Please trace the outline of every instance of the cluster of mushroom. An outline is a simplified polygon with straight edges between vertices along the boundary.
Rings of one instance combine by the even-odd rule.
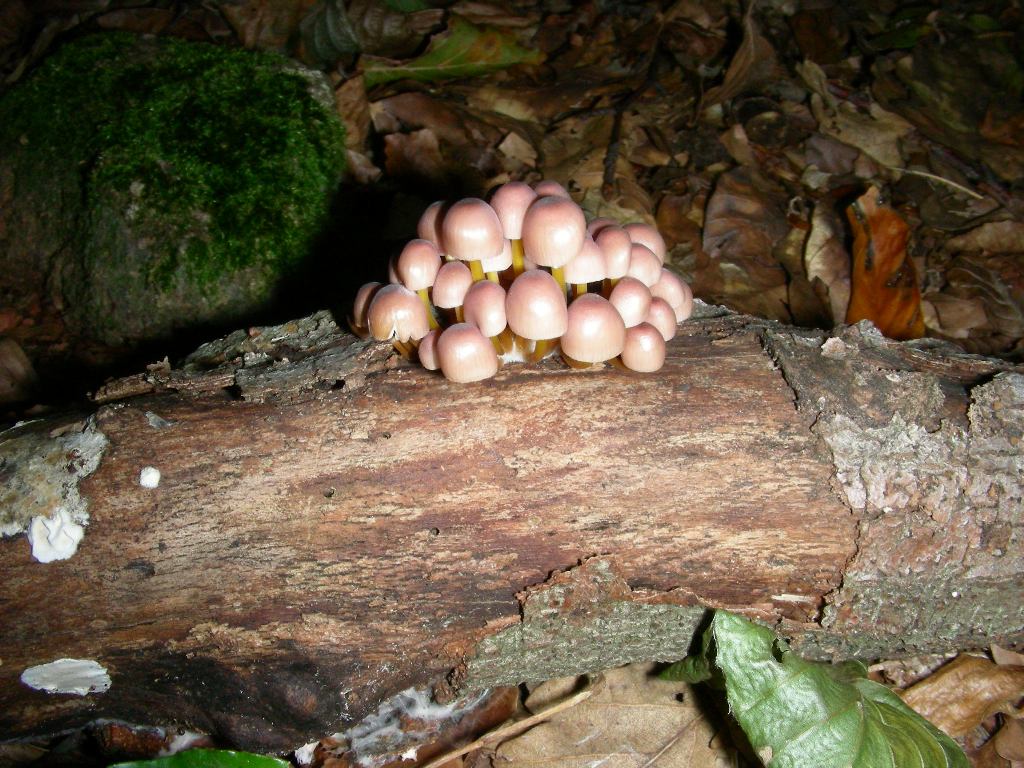
[[[536,362],[558,351],[567,364],[577,369],[607,362],[639,372],[658,371],[665,361],[666,343],[692,311],[693,299],[689,285],[664,267],[665,241],[654,227],[641,223],[622,225],[602,217],[588,223],[583,212],[559,184],[545,180],[533,188],[522,182],[508,182],[494,192],[489,203],[476,198],[430,204],[418,222],[418,238],[411,240],[389,266],[390,284],[370,283],[358,290],[350,323],[355,334],[390,341],[401,354],[459,383],[491,378],[504,361]]]

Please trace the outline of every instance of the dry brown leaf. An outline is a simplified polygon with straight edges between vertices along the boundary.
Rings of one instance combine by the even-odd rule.
[[[849,102],[837,100],[830,92],[825,74],[821,68],[812,61],[806,60],[795,68],[813,92],[811,102],[812,110],[821,132],[858,149],[885,166],[899,168],[903,166],[903,161],[899,148],[899,140],[915,129],[913,125],[895,113],[887,111],[873,101],[865,114]]]
[[[878,189],[871,187],[847,209],[847,217],[854,234],[851,294],[845,322],[852,324],[865,319],[871,320],[882,333],[891,338],[903,340],[923,337],[925,330],[921,309],[920,293],[915,266],[906,251],[910,228],[898,213],[881,202]]]
[[[1024,761],[1024,722],[1018,719],[1007,719],[994,737],[996,751],[1003,759],[1014,761]]]
[[[951,238],[946,243],[945,248],[949,251],[986,251],[990,253],[1024,253],[1024,223],[1010,220],[985,223],[961,235]]]
[[[743,168],[737,168],[720,176],[706,207],[702,248],[707,259],[699,259],[694,277],[694,292],[706,300],[725,304],[737,310],[787,322],[791,320],[787,308],[787,275],[785,269],[772,255],[773,248],[790,230],[786,217],[786,197],[784,192]]]
[[[734,765],[734,753],[715,741],[716,731],[694,700],[689,685],[659,680],[651,676],[652,665],[632,665],[605,673],[606,685],[587,701],[518,737],[505,742],[496,752],[494,764],[509,768],[581,768],[589,766],[625,768],[655,765],[659,768],[723,768]],[[575,678],[542,684],[525,702],[531,709],[543,707],[577,685]]]
[[[928,329],[948,338],[959,339],[969,338],[973,330],[987,326],[988,320],[982,301],[975,299],[964,299],[941,293],[933,293],[922,297],[922,312],[925,325]]]
[[[448,164],[442,155],[437,136],[431,129],[424,129],[407,134],[397,133],[385,135],[385,167],[388,174],[394,178],[416,179],[438,185],[444,184],[448,179]]]
[[[220,12],[231,27],[243,46],[250,49],[273,50],[284,53],[288,51],[289,42],[298,29],[300,21],[317,0],[228,0],[219,4]]]
[[[990,652],[993,659],[998,665],[1024,666],[1024,654],[1009,650],[997,645],[991,645]]]
[[[362,150],[369,136],[371,123],[371,112],[362,75],[358,75],[343,82],[334,88],[334,96],[335,108],[346,129],[345,142],[347,149]]]
[[[826,327],[831,325],[831,316],[826,303],[815,291],[805,272],[803,262],[804,249],[807,233],[805,229],[794,226],[789,232],[774,248],[774,256],[784,267],[788,275],[787,294],[787,305],[793,323],[805,327]]]
[[[900,694],[905,702],[920,714],[954,738],[965,735],[995,713],[1002,712],[1013,712],[1015,704],[1024,696],[1024,666],[1000,666],[985,658],[962,654],[933,674]]]
[[[811,219],[811,226],[804,248],[804,266],[807,277],[818,296],[826,303],[830,310],[833,325],[845,320],[850,294],[850,258],[844,243],[845,236],[838,215],[824,203],[815,206]]]
[[[968,757],[973,768],[1019,768],[1009,761],[1001,757],[996,751],[995,746],[994,739],[990,739],[978,749],[966,751]]]
[[[722,84],[707,91],[702,102],[702,109],[724,102],[772,79],[777,75],[778,66],[774,50],[771,44],[760,32],[753,13],[756,3],[750,2],[744,20],[744,37],[727,69]]]

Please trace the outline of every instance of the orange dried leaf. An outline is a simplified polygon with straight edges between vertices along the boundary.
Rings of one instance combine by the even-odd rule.
[[[1014,705],[1024,694],[1024,666],[1000,666],[987,659],[961,653],[957,658],[928,677],[912,686],[901,694],[905,702],[920,714],[951,736],[956,737],[965,735],[996,712],[1015,713]]]
[[[888,337],[896,339],[921,338],[925,333],[917,275],[906,249],[910,228],[897,212],[879,202],[879,191],[872,187],[846,210],[854,234],[851,294],[846,320],[850,324],[866,319],[870,320]]]

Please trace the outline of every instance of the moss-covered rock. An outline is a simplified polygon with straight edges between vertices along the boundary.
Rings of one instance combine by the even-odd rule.
[[[62,47],[25,81],[0,99],[0,269],[12,275],[4,288],[44,276],[73,329],[112,345],[158,337],[189,325],[232,322],[267,305],[282,279],[306,257],[323,226],[344,164],[343,128],[333,109],[332,93],[322,77],[280,57],[172,39],[144,38],[120,33],[88,36]]]

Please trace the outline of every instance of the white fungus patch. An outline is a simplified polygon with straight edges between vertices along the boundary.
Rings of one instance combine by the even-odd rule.
[[[141,471],[139,477],[139,484],[143,487],[149,489],[154,489],[158,487],[161,479],[161,473],[157,468],[150,466],[146,466]]]
[[[22,683],[34,689],[50,693],[72,694],[80,696],[107,691],[111,685],[111,680],[105,668],[94,660],[62,658],[46,664],[31,667],[24,670],[20,678]]]
[[[38,562],[45,563],[67,559],[74,555],[84,535],[84,528],[72,520],[70,513],[65,508],[59,507],[51,517],[37,516],[32,519],[28,529],[27,535],[32,551],[32,555]]]
[[[319,745],[320,741],[314,741],[297,748],[294,752],[294,756],[297,763],[301,766],[308,766],[313,762],[315,749]]]
[[[376,768],[389,762],[396,756],[406,758],[415,752],[417,746],[432,739],[445,724],[457,722],[489,695],[489,690],[442,705],[434,702],[429,691],[408,688],[381,703],[376,713],[370,715],[347,731],[334,735],[337,740],[347,740],[359,766],[363,768]],[[422,728],[410,728],[409,723],[418,723]]]

